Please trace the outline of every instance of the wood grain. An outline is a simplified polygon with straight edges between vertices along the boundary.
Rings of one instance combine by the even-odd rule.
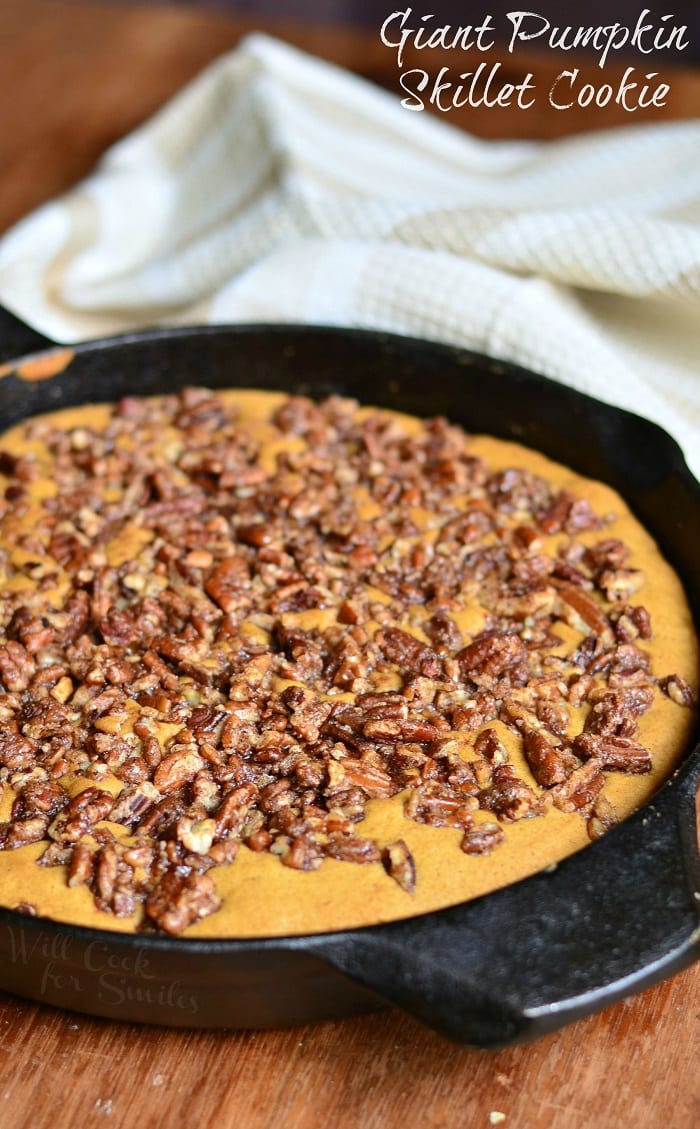
[[[700,1029],[700,966],[532,1045],[482,1053],[448,1045],[396,1011],[288,1031],[257,1033],[194,1032],[151,1029],[87,1019],[0,996],[0,1125],[21,1129],[73,1129],[77,1126],[204,1127],[247,1129],[398,1129],[405,1126],[458,1129],[488,1128],[490,1111],[505,1113],[504,1129],[602,1129],[617,1127],[690,1129],[700,1124],[700,1090],[695,1049]],[[106,146],[139,123],[212,58],[232,47],[252,24],[211,13],[160,7],[147,9],[26,0],[3,0],[0,20],[4,72],[0,100],[0,229],[86,173]],[[292,41],[396,90],[395,62],[374,34],[267,24]],[[631,120],[623,111],[562,113],[543,108],[531,116],[485,111],[450,115],[449,120],[483,136],[551,137],[595,126],[613,126]],[[700,115],[700,76],[678,71],[669,107],[654,119]],[[542,84],[559,71],[558,60],[533,60]],[[429,66],[437,70],[445,58],[436,52]]]
[[[533,1044],[492,1053],[450,1046],[396,1011],[286,1031],[257,1033],[195,1032],[143,1028],[84,1018],[0,997],[0,1120],[15,1129],[138,1126],[149,1129],[171,1126],[214,1126],[218,1129],[328,1129],[392,1129],[401,1125],[451,1129],[488,1127],[490,1111],[505,1113],[504,1129],[604,1129],[615,1126],[690,1128],[700,1123],[700,1085],[695,1072],[700,978],[691,972]]]

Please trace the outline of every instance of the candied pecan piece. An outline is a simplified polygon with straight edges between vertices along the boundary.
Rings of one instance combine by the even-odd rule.
[[[590,628],[600,637],[608,640],[612,640],[612,630],[610,622],[600,606],[591,594],[578,586],[553,578],[552,582],[556,588],[561,598],[583,623]]]
[[[35,672],[36,666],[35,659],[22,644],[13,639],[8,639],[4,646],[0,646],[0,679],[8,692],[14,692],[26,690]]]
[[[136,787],[125,787],[115,802],[109,814],[110,821],[129,827],[138,824],[160,799],[160,791],[149,782],[145,782]]]
[[[649,686],[634,686],[602,692],[595,692],[590,695],[592,705],[585,724],[585,731],[610,736],[620,733],[623,727],[630,721],[638,718],[649,709],[653,702],[653,689]]]
[[[213,880],[209,874],[185,871],[181,868],[167,870],[147,897],[144,903],[145,914],[157,928],[172,935],[177,935],[183,932],[187,927],[218,910],[222,904]]]
[[[191,746],[183,746],[166,755],[158,766],[153,777],[153,782],[156,788],[162,793],[170,793],[178,791],[188,782],[192,780],[204,766],[204,761]]]
[[[40,842],[46,835],[49,819],[48,815],[42,814],[19,819],[15,818],[11,823],[5,825],[6,830],[3,834],[3,849],[16,849],[31,843]]]
[[[504,764],[508,759],[508,752],[500,739],[496,730],[492,728],[487,728],[480,732],[474,741],[474,750],[477,756],[484,758],[488,761],[495,765]]]
[[[462,634],[454,620],[444,612],[437,612],[425,623],[425,631],[438,651],[450,652],[459,650],[463,644]]]
[[[97,823],[108,818],[114,802],[112,794],[107,790],[89,786],[81,791],[56,818],[54,822],[48,829],[50,837],[60,842],[74,843],[87,831],[91,830]]]
[[[218,710],[210,706],[198,706],[192,710],[188,723],[188,727],[196,738],[199,739],[211,734],[216,730],[225,719],[226,713],[222,710]]]
[[[478,786],[470,779],[456,789],[444,789],[433,790],[428,787],[412,790],[404,803],[404,814],[413,821],[435,827],[449,826],[463,828],[471,823],[471,811],[478,807],[477,795]]]
[[[17,724],[13,722],[8,724],[8,731],[0,734],[0,765],[12,771],[31,768],[35,762],[38,750],[37,742],[17,732]]]
[[[689,708],[695,708],[697,701],[697,696],[691,685],[683,678],[677,674],[673,674],[660,680],[659,685],[665,694],[673,701],[682,706]]]
[[[569,722],[569,712],[564,702],[556,702],[548,700],[539,699],[536,704],[536,713],[538,718],[551,733],[561,738],[565,736]]]
[[[402,838],[383,848],[381,852],[381,861],[388,875],[394,879],[405,892],[414,893],[416,886],[416,868],[415,861],[407,845]]]
[[[402,670],[412,671],[433,678],[439,677],[442,669],[440,659],[436,652],[409,633],[398,628],[388,627],[382,631],[378,641],[384,653],[389,660],[396,663]]]
[[[327,781],[326,794],[335,799],[337,793],[352,789],[359,789],[370,798],[387,798],[393,795],[398,789],[389,774],[380,768],[360,759],[348,757],[339,760],[330,760],[326,766]]]
[[[216,820],[216,839],[228,838],[238,833],[245,822],[251,809],[258,798],[258,790],[255,785],[247,783],[229,792],[223,799],[221,803],[214,813]],[[270,808],[270,799],[269,794],[263,797],[262,803],[266,803],[269,810],[275,810]],[[289,787],[288,782],[284,781],[285,786]]]
[[[149,835],[153,837],[164,837],[169,834],[184,810],[183,794],[175,793],[165,797],[147,812],[145,816],[138,821],[136,829],[141,835]]]
[[[403,694],[386,692],[384,693],[366,693],[358,695],[356,699],[356,704],[359,709],[375,718],[406,718],[408,714],[408,698]]]
[[[278,848],[283,865],[296,870],[307,871],[318,870],[323,860],[323,853],[321,847],[310,834],[302,834],[294,837],[279,836],[272,849]]]
[[[491,678],[496,678],[527,657],[527,651],[521,637],[514,633],[500,633],[489,630],[478,635],[473,642],[459,652],[456,657],[463,675],[470,677],[474,676],[485,675]]]
[[[636,774],[643,774],[652,770],[652,754],[641,744],[629,737],[621,736],[609,736],[592,733],[582,733],[574,741],[574,750],[581,759],[588,760],[593,757],[601,767],[613,771]]]
[[[50,643],[54,637],[55,633],[54,629],[49,621],[33,614],[25,607],[20,607],[14,612],[6,629],[7,638],[17,641],[24,646],[27,652],[32,655]]]
[[[567,775],[567,762],[544,736],[536,730],[527,730],[524,735],[523,746],[526,759],[536,781],[540,786],[548,788],[565,780]]]
[[[501,764],[494,769],[491,786],[479,793],[478,797],[479,807],[491,811],[501,819],[512,822],[539,815],[538,799],[534,792],[518,775],[515,769],[510,764]]]
[[[584,550],[583,559],[586,565],[595,573],[608,569],[616,570],[624,567],[630,555],[630,550],[624,543],[617,539],[606,539]]]
[[[62,625],[54,628],[55,636],[64,645],[69,645],[73,643],[81,636],[88,626],[90,611],[90,601],[87,592],[81,589],[77,589],[70,594],[65,602],[63,610],[64,615]]]
[[[453,542],[460,544],[467,544],[478,541],[488,534],[493,527],[493,519],[487,512],[477,509],[472,509],[456,518],[450,519],[441,526],[436,543]]]
[[[601,522],[586,499],[576,498],[570,491],[562,490],[555,498],[549,507],[540,511],[537,515],[538,524],[543,533],[550,535],[564,531],[571,534],[588,530],[600,528]]]
[[[652,628],[650,615],[645,607],[639,605],[631,607],[628,606],[623,609],[624,613],[634,624],[641,638],[649,641],[652,637]]]
[[[32,903],[25,901],[17,903],[14,907],[15,912],[28,916],[34,917],[38,915],[37,907]]]
[[[368,839],[358,837],[332,836],[324,846],[324,853],[336,860],[362,864],[381,862],[381,853],[376,843]]]
[[[488,855],[505,840],[505,834],[502,828],[495,823],[488,821],[474,822],[466,828],[460,843],[461,850],[468,855]]]
[[[355,823],[361,822],[365,818],[366,797],[361,788],[348,785],[333,791],[329,798],[329,807],[333,813],[337,813],[341,818],[347,819]]]
[[[597,757],[593,757],[571,773],[566,780],[556,785],[549,791],[555,807],[564,812],[573,812],[585,807],[589,808],[604,785],[605,779],[601,770],[601,765]]]
[[[522,512],[534,515],[551,502],[551,491],[547,482],[542,478],[523,468],[508,468],[491,476],[488,482],[488,492],[495,508],[507,512]]]
[[[597,584],[609,602],[626,600],[633,593],[639,590],[645,584],[645,574],[639,570],[633,569],[605,569],[597,575]]]
[[[346,599],[342,603],[339,608],[337,614],[337,619],[340,624],[353,625],[358,623],[360,618],[360,614],[357,608],[351,601]]]
[[[98,903],[108,907],[113,901],[119,875],[119,858],[115,847],[110,844],[104,844],[97,853],[94,868],[94,881],[95,893]]]
[[[184,816],[178,821],[176,832],[177,837],[187,851],[197,855],[204,855],[209,852],[213,844],[217,829],[217,822],[212,818],[205,818],[197,821],[190,816]]]
[[[297,628],[286,627],[279,622],[275,628],[276,640],[288,659],[297,669],[301,678],[311,680],[318,678],[323,672],[323,656],[312,635]]]
[[[587,829],[590,840],[595,841],[614,827],[619,821],[616,811],[602,790],[595,799],[591,812],[587,820]]]
[[[290,724],[295,733],[306,742],[312,744],[318,740],[320,731],[332,710],[332,703],[315,700],[302,687],[286,687],[282,693],[281,700],[290,712]]]
[[[479,690],[474,697],[465,702],[463,706],[459,707],[452,712],[451,721],[455,729],[475,730],[498,716],[499,708],[495,697],[489,692],[485,690]]]
[[[59,811],[69,803],[69,797],[65,790],[58,784],[43,780],[30,782],[20,790],[13,805],[12,812],[13,818],[22,818],[26,816],[45,815],[51,818]]]
[[[204,585],[204,589],[214,602],[225,612],[235,611],[241,600],[241,594],[250,583],[250,575],[247,562],[241,557],[231,556],[224,559],[209,575]]]
[[[84,842],[78,842],[74,845],[70,860],[67,884],[72,887],[83,885],[90,885],[93,879],[95,870],[96,852],[95,848]]]
[[[362,730],[363,736],[369,739],[391,744],[401,742],[429,743],[439,738],[441,730],[434,725],[420,719],[372,718],[363,725]]]
[[[650,658],[647,652],[641,649],[634,644],[624,644],[617,647],[612,654],[610,669],[611,674],[618,673],[635,673],[639,671],[648,672],[650,668]]]

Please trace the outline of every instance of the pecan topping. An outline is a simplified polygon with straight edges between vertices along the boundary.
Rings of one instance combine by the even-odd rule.
[[[633,594],[645,583],[624,543],[610,537],[585,545],[607,522],[583,499],[518,466],[491,472],[461,429],[435,419],[410,432],[393,417],[333,396],[318,404],[298,396],[285,399],[266,424],[275,458],[229,402],[203,389],[155,399],[126,398],[114,408],[104,428],[62,428],[49,418],[26,425],[42,456],[0,456],[0,470],[8,482],[0,512],[0,554],[9,582],[0,592],[0,786],[9,792],[9,816],[0,827],[0,851],[42,842],[41,866],[66,866],[68,886],[86,886],[104,913],[142,918],[146,927],[176,934],[220,906],[211,868],[234,865],[240,851],[269,852],[288,868],[312,873],[330,859],[349,865],[379,865],[409,894],[416,888],[416,864],[403,838],[385,847],[363,833],[362,822],[372,805],[394,799],[413,823],[460,830],[462,852],[476,857],[497,849],[508,823],[543,815],[552,805],[583,818],[593,839],[616,821],[603,793],[607,774],[649,772],[652,754],[637,740],[638,725],[660,691],[681,707],[695,707],[695,690],[679,675],[653,671],[646,643],[653,635],[650,615]],[[30,484],[43,476],[56,490],[33,503]],[[16,519],[29,505],[31,529]],[[520,773],[522,752],[533,774]]]
[[[688,682],[677,674],[673,674],[661,680],[660,685],[662,689],[670,699],[680,705],[690,708],[694,708],[697,704],[697,695]]]
[[[194,872],[184,873],[174,870],[167,870],[158,884],[147,897],[144,904],[146,914],[150,920],[162,930],[171,934],[179,934],[190,925],[217,910],[221,903],[212,878],[208,875]]]
[[[589,760],[592,756],[604,768],[625,773],[648,773],[652,767],[652,758],[650,752],[640,744],[629,737],[621,736],[605,736],[589,733],[578,735],[574,743],[574,750],[582,759]]]
[[[496,823],[484,821],[478,824],[474,823],[469,827],[465,831],[460,844],[461,850],[468,855],[487,855],[505,839],[505,835],[502,829]]]
[[[473,642],[458,653],[456,657],[463,674],[472,678],[484,674],[490,678],[498,677],[526,657],[526,649],[518,634],[501,634],[486,632],[476,638]]]
[[[524,752],[536,782],[543,787],[550,787],[565,780],[567,775],[567,764],[550,742],[546,740],[542,734],[534,730],[527,730],[524,736]]]
[[[414,859],[404,840],[400,839],[384,848],[381,853],[381,859],[387,873],[398,883],[400,887],[408,893],[414,893],[416,886],[416,868]]]

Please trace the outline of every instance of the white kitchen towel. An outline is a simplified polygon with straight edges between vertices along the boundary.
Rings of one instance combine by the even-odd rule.
[[[29,323],[60,343],[152,325],[265,321],[374,327],[451,342],[523,364],[658,421],[677,437],[696,473],[700,473],[700,121],[634,126],[547,143],[483,141],[399,105],[399,100],[359,79],[268,37],[255,35],[209,67],[150,121],[108,151],[90,178],[19,223],[0,240],[0,301]]]

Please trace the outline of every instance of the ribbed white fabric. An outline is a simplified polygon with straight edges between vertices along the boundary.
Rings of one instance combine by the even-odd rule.
[[[21,221],[0,242],[0,302],[47,335],[62,343],[153,324],[282,321],[376,327],[456,343],[514,360],[656,420],[677,436],[697,474],[700,466],[700,122],[636,126],[548,143],[484,142],[400,106],[397,99],[336,68],[263,36],[253,36],[208,69],[144,126],[109,150],[91,178]]]

